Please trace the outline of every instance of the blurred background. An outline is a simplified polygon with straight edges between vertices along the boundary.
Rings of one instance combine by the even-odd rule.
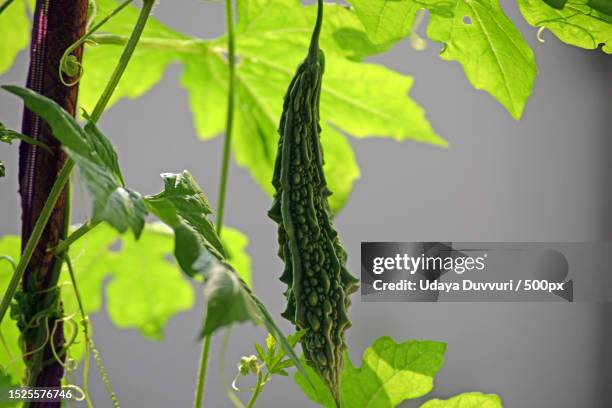
[[[446,150],[421,144],[380,139],[351,140],[362,173],[349,200],[335,222],[349,255],[349,270],[359,275],[360,241],[596,241],[612,239],[612,145],[610,125],[612,110],[612,59],[607,55],[563,45],[547,32],[545,45],[536,41],[536,29],[525,24],[514,2],[503,2],[505,10],[534,48],[540,73],[521,122],[514,121],[492,97],[471,87],[458,64],[439,60],[440,44],[429,43],[426,52],[415,52],[406,40],[375,61],[416,78],[411,96],[426,109],[433,128],[452,145]],[[563,408],[612,406],[610,386],[612,306],[592,304],[518,303],[361,303],[357,294],[350,309],[354,324],[347,334],[352,360],[359,365],[362,351],[381,335],[390,335],[397,341],[414,338],[448,341],[446,363],[437,378],[435,390],[427,397],[401,405],[413,408],[431,397],[447,397],[469,390],[498,393],[509,408],[549,407]],[[185,91],[178,85],[181,67],[173,64],[160,84],[138,101],[121,101],[104,116],[100,126],[116,146],[128,184],[138,191],[153,193],[161,190],[160,172],[190,170],[214,204],[216,197],[222,138],[207,142],[197,140]],[[201,295],[194,309],[169,321],[164,342],[147,341],[134,330],[117,330],[103,313],[93,316],[95,339],[122,407],[191,407],[201,345],[195,340],[203,316]],[[292,328],[277,314],[284,309],[283,286],[278,280],[283,267],[276,255],[276,225],[265,216],[271,201],[243,169],[231,165],[225,222],[250,236],[254,288],[288,332]],[[154,13],[161,21],[188,34],[209,38],[224,32],[223,3],[184,0],[179,2],[161,2]],[[19,233],[20,215],[16,177],[18,144],[0,149],[9,176],[0,182],[0,235]],[[290,379],[275,379],[264,391],[258,407],[313,407]],[[264,330],[248,324],[233,329],[225,364],[230,382],[240,356],[253,353],[252,342],[265,340]],[[221,335],[214,339],[204,406],[214,408],[231,407],[219,376]],[[22,108],[16,98],[0,97],[1,120],[10,128],[20,128]],[[22,52],[12,70],[0,78],[2,84],[25,84],[28,57]],[[109,406],[103,385],[94,374],[92,393],[95,406]],[[91,205],[75,193],[75,222],[85,221]]]

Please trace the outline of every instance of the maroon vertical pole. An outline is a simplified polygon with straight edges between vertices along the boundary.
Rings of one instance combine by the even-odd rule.
[[[69,215],[68,189],[60,197],[23,278],[23,293],[40,310],[48,310],[47,318],[39,326],[24,331],[26,359],[29,364],[28,381],[30,385],[41,387],[60,387],[64,367],[52,355],[51,340],[60,353],[64,344],[62,323],[55,320],[62,314],[58,290],[47,290],[57,285],[60,263],[46,249],[65,237]],[[52,99],[72,115],[76,113],[78,86],[67,87],[59,78],[59,64],[64,51],[84,34],[87,22],[88,0],[37,0],[35,9],[30,52],[30,63],[27,83],[28,87]],[[23,115],[22,132],[50,146],[53,154],[30,144],[22,143],[19,150],[19,181],[22,209],[22,249],[28,239],[60,169],[66,159],[50,129],[37,115],[25,109]],[[29,407],[59,407],[60,403],[33,403]],[[40,361],[39,369],[32,371],[32,363],[37,357]],[[82,54],[82,47],[73,52],[80,62]],[[55,324],[54,338],[48,336],[53,329]],[[76,78],[66,76],[69,83]],[[60,357],[63,361],[65,357],[62,352]]]

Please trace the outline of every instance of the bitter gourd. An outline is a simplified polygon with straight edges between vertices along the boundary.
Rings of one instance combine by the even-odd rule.
[[[272,183],[276,190],[269,216],[278,223],[279,255],[285,263],[285,269],[280,279],[289,286],[285,294],[288,305],[282,315],[301,329],[308,330],[301,340],[306,360],[328,384],[336,400],[339,401],[339,385],[343,364],[343,353],[345,349],[344,332],[351,325],[346,312],[350,302],[348,295],[357,290],[357,281],[345,268],[347,256],[331,223],[331,213],[327,198],[331,193],[328,189],[323,169],[324,161],[320,142],[319,105],[324,64],[324,53],[317,47],[322,18],[322,0],[319,0],[318,17],[307,57],[299,66],[286,92],[279,129],[280,136]]]

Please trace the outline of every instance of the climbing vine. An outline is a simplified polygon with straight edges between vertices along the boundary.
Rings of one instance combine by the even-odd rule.
[[[408,96],[413,78],[365,61],[407,37],[417,50],[427,45],[416,31],[428,11],[427,37],[444,45],[440,58],[459,62],[471,84],[493,96],[514,119],[520,120],[538,72],[533,51],[496,0],[418,1],[352,0],[349,7],[323,2],[306,6],[295,0],[225,0],[227,35],[207,40],[181,34],[150,16],[156,2],[144,0],[138,9],[132,1],[90,0],[84,8],[87,20],[68,44],[62,44],[57,60],[38,60],[33,46],[31,72],[50,71],[63,97],[45,94],[48,88],[30,79],[26,88],[7,84],[2,90],[20,99],[26,107],[25,126],[19,131],[0,126],[0,142],[21,142],[21,173],[26,211],[34,198],[44,198],[25,220],[23,242],[9,235],[0,239],[0,341],[0,380],[7,385],[60,385],[93,408],[89,384],[92,359],[108,393],[109,406],[121,405],[94,341],[90,315],[101,308],[102,280],[112,278],[107,290],[108,314],[119,327],[136,327],[145,337],[160,338],[165,324],[172,315],[193,306],[193,285],[199,285],[205,301],[202,326],[194,332],[202,342],[201,360],[195,386],[194,408],[203,406],[211,341],[220,330],[248,321],[266,328],[266,344],[255,344],[254,354],[242,357],[227,396],[236,407],[246,406],[236,393],[250,393],[246,407],[252,408],[273,378],[293,374],[297,386],[314,402],[325,407],[395,407],[407,400],[422,397],[433,389],[434,378],[444,363],[445,343],[413,340],[398,342],[384,335],[366,349],[359,368],[349,359],[344,331],[349,328],[349,297],[357,288],[357,281],[346,269],[347,256],[331,220],[347,199],[360,171],[346,136],[375,136],[447,146],[419,105]],[[218,204],[213,208],[191,172],[162,173],[163,190],[155,194],[142,194],[129,186],[121,170],[118,153],[98,125],[103,113],[121,98],[136,98],[155,85],[171,62],[183,64],[182,86],[187,89],[197,134],[205,140],[224,133]],[[287,286],[285,317],[296,326],[296,332],[285,335],[251,286],[249,259],[245,252],[247,237],[225,225],[225,201],[232,155],[274,199],[268,215],[278,224],[279,254],[286,266],[278,276]],[[597,0],[517,0],[526,22],[539,28],[538,39],[545,29],[569,45],[611,53],[612,19],[607,3]],[[17,53],[27,45],[30,27],[26,0],[8,0],[0,4],[0,74],[9,69]],[[70,228],[68,187],[75,167],[94,202],[91,217],[81,225]],[[502,407],[498,395],[470,392],[444,400],[429,400],[420,407]],[[133,284],[149,278],[160,306],[144,320],[121,312],[150,301],[150,293],[140,294]],[[40,156],[57,167],[43,189],[36,177],[24,177],[39,167]],[[48,0],[37,1],[34,42],[48,33],[44,18]],[[136,275],[134,264],[142,261],[142,249],[152,254],[147,274]],[[74,378],[80,359],[83,365],[82,380]],[[0,162],[0,178],[13,171]],[[108,270],[109,262],[124,273]],[[243,385],[253,376],[254,386]],[[75,109],[78,91],[80,112]],[[110,249],[119,241],[121,250]]]

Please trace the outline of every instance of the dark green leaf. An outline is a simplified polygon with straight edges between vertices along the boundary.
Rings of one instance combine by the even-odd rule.
[[[293,376],[296,383],[302,390],[307,397],[314,402],[319,405],[326,408],[337,408],[337,406],[333,396],[328,386],[314,370],[309,366],[305,360],[301,360],[304,366],[306,374],[298,372]]]
[[[4,392],[9,388],[13,388],[21,386],[18,382],[15,382],[13,378],[7,373],[3,370],[0,370],[0,387],[3,391],[3,395],[0,398],[0,407],[14,407],[19,405],[19,401],[14,399],[12,400],[7,398],[9,394]]]
[[[216,232],[213,224],[208,217],[213,213],[207,199],[189,172],[185,171],[180,174],[161,174],[164,181],[164,190],[156,195],[146,197],[145,201],[150,211],[154,214],[163,222],[173,229],[175,233],[175,256],[182,269],[191,277],[202,271],[194,267],[194,263],[198,260],[203,253],[210,253],[218,260],[225,260],[226,254],[222,244]]]
[[[562,9],[565,5],[567,2],[567,0],[542,0],[544,1],[550,6],[557,9]]]
[[[253,296],[246,284],[229,266],[219,261],[208,253],[203,253],[194,265],[195,269],[205,277],[204,292],[204,297],[206,304],[206,313],[201,333],[201,337],[212,335],[215,331],[222,327],[228,326],[236,322],[244,322],[250,320],[257,324],[261,322],[261,316],[253,300]]]
[[[20,140],[30,144],[38,146],[46,150],[47,152],[52,153],[51,149],[44,143],[37,140],[29,136],[22,134],[18,132],[7,129],[1,122],[0,124],[0,142],[11,144],[13,140]]]
[[[81,128],[74,118],[53,101],[28,89],[12,86],[3,86],[4,89],[22,98],[28,108],[37,114],[47,122],[51,128],[55,137],[62,142],[62,147],[80,168],[82,177],[94,200],[93,221],[106,221],[123,234],[129,227],[137,238],[143,229],[146,209],[141,197],[138,193],[126,188],[119,167],[116,152],[106,137],[91,123]]]

